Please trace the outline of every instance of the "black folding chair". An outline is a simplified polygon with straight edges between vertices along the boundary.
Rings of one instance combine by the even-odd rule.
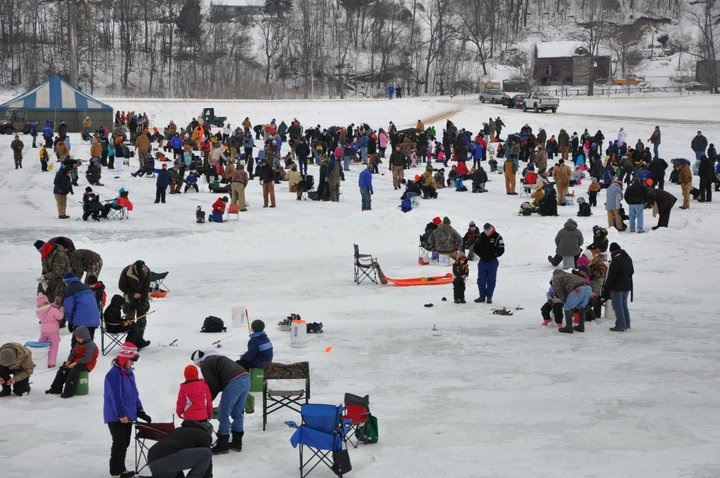
[[[119,332],[115,333],[109,332],[106,328],[104,321],[105,320],[101,320],[100,331],[101,329],[101,348],[103,356],[108,354],[116,347],[121,347],[124,342],[126,342],[128,331]]]
[[[369,254],[360,254],[358,245],[354,243],[354,283],[359,284],[366,279],[368,279],[377,285],[378,282],[377,270],[379,266],[376,258]]]

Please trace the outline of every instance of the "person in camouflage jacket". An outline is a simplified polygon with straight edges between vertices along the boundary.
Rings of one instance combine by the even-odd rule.
[[[82,279],[85,272],[85,283],[87,283],[87,278],[92,275],[98,278],[103,266],[103,262],[101,256],[92,250],[84,249],[76,249],[68,254],[70,263],[70,267],[79,279]]]
[[[69,258],[65,248],[59,244],[54,244],[48,243],[36,244],[41,255],[42,275],[38,289],[38,292],[44,292],[51,304],[58,298],[63,299],[65,292],[65,284],[62,279],[63,275],[67,272],[71,270]]]

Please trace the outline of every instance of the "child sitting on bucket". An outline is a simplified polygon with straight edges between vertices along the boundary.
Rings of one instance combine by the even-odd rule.
[[[79,326],[73,330],[73,335],[76,341],[75,345],[71,351],[68,358],[58,371],[54,380],[51,385],[50,389],[46,390],[45,394],[61,394],[61,398],[69,398],[75,396],[76,386],[81,372],[85,371],[90,372],[94,369],[99,354],[99,350],[97,346],[92,340],[88,328],[84,326]]]

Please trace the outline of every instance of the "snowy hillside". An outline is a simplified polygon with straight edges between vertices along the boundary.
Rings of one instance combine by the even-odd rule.
[[[14,171],[9,136],[0,137],[0,163],[5,179],[1,192],[0,253],[4,260],[5,287],[0,312],[2,342],[36,340],[39,333],[34,307],[40,258],[32,242],[63,234],[102,255],[108,295],[116,294],[120,269],[140,258],[154,271],[168,271],[169,297],[152,301],[146,336],[153,344],[142,352],[135,371],[144,407],[156,422],[171,421],[179,383],[192,351],[223,338],[221,352],[235,359],[246,350],[247,331],[233,327],[220,336],[199,333],[203,318],[213,314],[231,322],[231,307],[245,304],[251,317],[265,320],[278,363],[310,361],[312,403],[340,404],[345,392],[370,395],[371,411],[379,418],[380,442],[350,450],[353,478],[430,477],[710,477],[720,475],[718,395],[720,391],[716,280],[720,246],[718,219],[720,200],[671,211],[670,228],[641,234],[609,232],[635,261],[632,331],[616,335],[607,329],[614,324],[605,318],[588,325],[586,334],[560,335],[555,328],[541,329],[540,310],[553,269],[545,258],[554,251],[554,234],[573,216],[589,244],[593,225],[607,223],[602,192],[592,218],[576,218],[577,207],[560,208],[559,217],[517,216],[522,197],[505,195],[503,176],[492,175],[487,195],[441,189],[437,200],[421,200],[419,208],[403,215],[385,161],[374,181],[373,211],[361,212],[355,165],[342,184],[340,203],[296,201],[285,183],[277,187],[277,209],[264,209],[257,181],[247,186],[249,208],[236,222],[195,224],[194,211],[199,204],[207,211],[216,198],[201,180],[201,192],[168,196],[167,204],[153,204],[155,180],[130,176],[138,161],[118,172],[103,170],[101,198],[112,198],[122,185],[136,206],[128,221],[82,222],[80,198],[87,183],[83,173],[68,206],[69,221],[58,220],[52,193],[53,172],[43,172],[26,136],[24,168]],[[511,133],[526,123],[549,133],[600,129],[611,139],[622,125],[630,142],[647,139],[656,124],[663,130],[661,157],[690,157],[689,141],[698,129],[717,142],[719,98],[711,96],[562,100],[558,114],[532,114],[479,103],[474,97],[407,99],[392,101],[219,101],[107,100],[117,110],[146,111],[156,126],[172,120],[183,126],[204,107],[214,106],[235,128],[247,115],[254,123],[298,118],[304,126],[367,122],[374,127],[409,127],[419,119],[441,131],[447,118],[475,133],[487,118],[501,116]],[[0,451],[3,478],[107,476],[110,436],[102,418],[102,382],[112,357],[102,357],[90,378],[90,395],[65,400],[44,394],[55,373],[47,369],[46,352],[34,350],[36,367],[30,396],[1,398]],[[401,287],[353,283],[353,242],[378,259],[388,277],[412,277],[447,273],[448,268],[417,264],[418,236],[434,216],[447,216],[462,235],[469,221],[493,223],[506,242],[507,252],[501,259],[494,305],[474,304],[476,263],[471,261],[466,305],[453,305],[451,286]],[[297,476],[298,452],[288,443],[292,432],[282,421],[300,418],[289,411],[270,415],[267,431],[262,431],[261,396],[256,394],[256,414],[246,416],[243,452],[214,457],[214,477],[254,476],[272,478]],[[310,336],[306,348],[290,348],[290,336],[275,325],[292,312],[324,325],[324,333]],[[90,148],[72,134],[72,154],[87,159]],[[69,352],[70,336],[63,331],[60,358]],[[513,316],[492,315],[493,307],[513,308]],[[311,476],[332,478],[331,471],[318,467]],[[679,186],[668,183],[667,190],[680,198]],[[646,210],[646,228],[656,223]],[[574,190],[577,196],[585,195],[585,185]],[[132,444],[126,466],[132,467]]]

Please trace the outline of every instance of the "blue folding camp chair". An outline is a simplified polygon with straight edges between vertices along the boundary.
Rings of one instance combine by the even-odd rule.
[[[301,408],[302,424],[298,426],[295,422],[284,422],[289,426],[296,429],[290,440],[294,448],[299,446],[300,472],[300,478],[306,478],[319,464],[324,464],[336,475],[340,478],[351,469],[348,452],[344,446],[345,426],[343,422],[343,405],[303,404]],[[308,452],[304,453],[306,447]]]

